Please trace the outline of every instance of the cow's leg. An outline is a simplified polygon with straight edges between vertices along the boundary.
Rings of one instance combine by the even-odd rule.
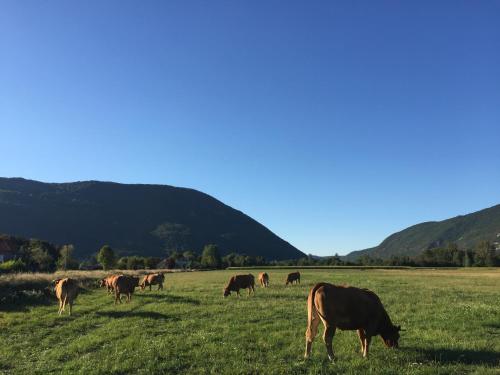
[[[115,306],[117,303],[118,300],[121,304],[121,297],[119,292],[115,290]]]
[[[326,347],[329,359],[334,362],[334,354],[333,350],[332,343],[336,328],[335,326],[332,326],[327,323],[326,322],[323,337]]]
[[[363,356],[364,358],[368,358],[369,351],[369,347],[371,340],[371,336],[367,335],[366,336],[364,342],[365,343],[364,348]]]
[[[67,303],[67,297],[68,296],[64,297],[62,303],[62,307],[61,314],[65,311],[65,307]]]
[[[320,320],[316,313],[313,313],[313,316],[311,321],[306,330],[306,349],[304,357],[308,358],[311,352],[312,344],[317,334],[318,328],[318,327]]]
[[[158,290],[163,290],[163,283],[159,283],[158,288]]]
[[[59,299],[59,304],[58,315],[61,315],[62,311],[62,299]]]
[[[149,287],[150,291],[152,291],[152,285],[150,282]]]
[[[240,297],[241,296],[239,290],[240,289],[236,290],[237,296]]]
[[[69,307],[69,314],[71,317],[72,312],[72,308],[73,302],[71,301],[68,303]]]
[[[362,329],[358,329],[357,332],[360,340],[361,346],[361,353],[364,354],[365,344],[365,340],[366,336],[364,330]]]

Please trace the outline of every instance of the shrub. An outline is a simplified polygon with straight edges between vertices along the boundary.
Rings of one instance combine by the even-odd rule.
[[[5,273],[20,272],[26,270],[26,266],[24,262],[20,259],[12,259],[14,260],[9,260],[0,264],[0,271],[1,273]]]

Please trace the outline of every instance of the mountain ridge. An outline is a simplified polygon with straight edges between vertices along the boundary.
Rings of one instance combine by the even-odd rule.
[[[361,250],[354,251],[344,256],[345,260],[354,260],[364,255],[386,259],[392,256],[416,256],[425,250],[435,247],[444,246],[448,243],[454,242],[461,248],[472,248],[481,240],[487,240],[492,242],[499,241],[498,236],[500,233],[500,204],[498,204],[481,210],[439,221],[428,221],[412,225],[400,231],[393,233],[386,238],[377,246]]]
[[[59,244],[73,243],[76,249],[75,254],[80,257],[85,257],[97,251],[100,246],[106,243],[118,249],[122,255],[143,255],[162,256],[168,250],[192,250],[200,253],[203,246],[209,243],[217,243],[223,255],[232,251],[252,255],[260,255],[270,260],[301,258],[305,254],[241,211],[233,208],[206,193],[194,189],[157,184],[125,184],[116,182],[91,180],[62,183],[49,183],[17,177],[13,178],[0,178],[0,232],[18,236],[39,238]]]

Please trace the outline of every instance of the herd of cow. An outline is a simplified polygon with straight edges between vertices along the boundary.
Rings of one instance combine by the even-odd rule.
[[[368,357],[369,347],[372,337],[380,335],[385,345],[390,348],[397,348],[401,327],[393,325],[389,316],[377,295],[370,290],[347,286],[340,286],[327,283],[318,283],[310,290],[307,301],[308,317],[307,321],[305,358],[309,357],[313,341],[317,333],[320,320],[324,326],[323,338],[325,343],[329,359],[334,361],[334,354],[332,346],[333,337],[337,328],[344,330],[357,330],[361,345],[361,352],[364,358]],[[144,290],[148,285],[151,291],[152,285],[158,285],[158,290],[163,290],[164,273],[153,273],[145,275],[140,284],[139,277],[124,275],[112,275],[100,280],[99,286],[107,288],[108,293],[115,293],[115,304],[121,301],[121,295],[125,294],[129,303],[136,286]],[[59,316],[65,310],[65,306],[69,306],[69,314],[71,315],[73,302],[78,294],[79,286],[76,280],[68,278],[54,280],[55,292],[59,302]],[[240,297],[240,289],[248,289],[248,294],[255,293],[255,280],[253,274],[246,274],[232,276],[223,291],[223,296],[227,298],[233,291]],[[296,283],[300,284],[300,272],[288,273],[285,285]],[[263,271],[258,277],[261,287],[265,288],[269,287],[269,275]]]
[[[158,285],[158,290],[163,290],[164,274],[162,273],[152,273],[144,276],[143,280],[139,284],[139,277],[120,274],[109,276],[99,281],[99,286],[107,288],[108,293],[114,292],[115,296],[115,305],[117,302],[121,303],[121,294],[126,295],[126,301],[130,302],[136,287],[140,287],[144,289],[149,286],[150,290],[152,289],[152,285]],[[77,296],[80,288],[76,280],[70,278],[54,279],[54,290],[59,303],[59,316],[65,311],[65,307],[69,306],[69,315],[71,315],[73,303]]]

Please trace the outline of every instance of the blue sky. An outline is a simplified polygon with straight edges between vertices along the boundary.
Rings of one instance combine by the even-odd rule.
[[[0,176],[17,176],[51,182],[95,179],[131,183],[156,183],[197,188],[252,216],[303,251],[325,256],[375,246],[389,234],[421,221],[438,220],[500,204],[500,1],[344,1],[294,2],[271,1],[249,2],[225,1],[3,1],[0,6]]]

